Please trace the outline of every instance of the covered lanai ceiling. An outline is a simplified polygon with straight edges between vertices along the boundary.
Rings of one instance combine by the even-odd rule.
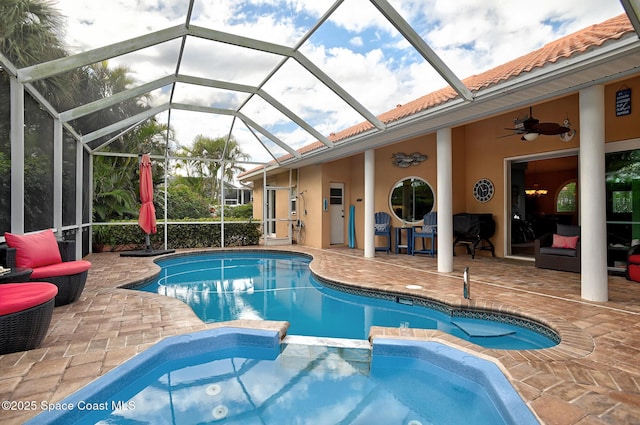
[[[137,82],[126,90],[65,111],[52,111],[91,151],[99,151],[112,138],[152,116],[174,128],[179,144],[189,145],[196,134],[217,138],[232,134],[254,161],[275,161],[289,167],[333,159],[411,136],[478,119],[566,93],[598,80],[604,82],[637,70],[640,57],[638,37],[624,37],[596,56],[586,52],[569,66],[561,61],[494,86],[472,91],[461,80],[518,57],[564,35],[603,20],[603,14],[613,16],[626,11],[637,24],[638,1],[626,0],[604,7],[596,0],[590,13],[583,1],[578,12],[573,9],[578,2],[549,3],[515,2],[423,2],[376,0],[298,1],[202,1],[128,2],[114,1],[106,7],[98,2],[60,0],[57,7],[69,18],[68,40],[75,55],[13,71],[32,94],[47,103],[31,83],[102,61],[128,67]],[[82,135],[75,131],[74,120],[144,94],[153,95],[149,111]],[[454,90],[454,97],[436,107],[383,122],[381,114],[448,85]],[[339,138],[334,134],[357,125],[364,130]],[[504,44],[511,33],[516,44]],[[127,5],[129,13],[123,15],[120,4]],[[316,145],[314,149],[300,151],[300,147]],[[524,32],[529,38],[515,37]]]

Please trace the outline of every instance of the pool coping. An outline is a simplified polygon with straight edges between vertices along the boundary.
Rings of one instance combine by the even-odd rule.
[[[464,317],[489,314],[511,320],[518,320],[526,326],[539,324],[553,332],[559,337],[559,343],[555,346],[541,349],[521,350],[506,350],[485,348],[437,330],[412,329],[411,334],[427,339],[436,337],[442,341],[449,341],[457,346],[472,346],[476,352],[493,352],[496,359],[506,356],[511,356],[510,352],[517,351],[519,355],[529,360],[543,360],[547,361],[570,360],[586,357],[594,351],[595,343],[590,335],[582,329],[565,319],[531,309],[526,312],[516,306],[479,299],[448,298],[424,292],[422,288],[405,288],[405,290],[387,290],[365,282],[356,282],[327,277],[315,268],[313,253],[282,249],[277,247],[258,247],[243,248],[197,249],[167,254],[152,260],[157,267],[157,260],[211,253],[238,252],[264,253],[265,251],[290,255],[297,255],[311,259],[309,266],[311,273],[322,283],[335,289],[354,294],[390,299],[397,297],[406,297],[417,303],[443,310],[452,315],[457,313]],[[398,335],[398,329],[373,326],[368,337],[370,341],[377,336]],[[160,274],[160,270],[152,275],[120,286],[124,289],[134,289],[155,279]]]
[[[79,421],[88,411],[81,406],[96,405],[108,407],[113,406],[108,402],[125,385],[116,385],[115,382],[131,382],[160,364],[186,356],[202,354],[210,351],[213,345],[218,350],[232,347],[253,348],[264,348],[273,350],[273,354],[279,353],[281,340],[279,331],[258,329],[226,327],[221,327],[168,337],[158,342],[138,355],[121,364],[59,402],[49,404],[51,409],[40,408],[44,411],[25,423],[31,425],[63,425]]]
[[[274,358],[280,355],[284,345],[289,343],[304,344],[316,342],[321,346],[331,342],[341,346],[352,346],[363,348],[362,344],[353,341],[342,344],[340,339],[308,337],[283,340],[279,331],[229,327],[219,327],[165,338],[138,355],[126,361],[59,402],[40,405],[41,413],[27,421],[24,425],[64,425],[78,422],[93,410],[112,411],[115,404],[126,405],[127,400],[116,401],[112,399],[125,386],[122,382],[130,383],[145,375],[152,369],[171,361],[207,353],[215,346],[216,351],[228,348],[264,348]],[[446,342],[378,338],[370,345],[372,366],[377,356],[412,358],[417,359],[473,382],[482,387],[498,412],[506,422],[527,425],[540,424],[539,420],[518,392],[496,360],[450,346]],[[99,406],[88,410],[86,406]]]
[[[534,314],[538,320],[551,322],[564,338],[559,347],[528,351],[484,349],[441,332],[417,329],[373,328],[369,338],[400,336],[405,339],[440,340],[498,360],[510,374],[509,379],[538,416],[548,423],[574,425],[585,422],[627,424],[630,417],[637,418],[640,411],[640,370],[637,365],[637,340],[634,332],[640,312],[637,284],[616,276],[609,276],[610,300],[603,304],[580,298],[580,275],[539,269],[522,260],[496,258],[480,255],[473,259],[467,256],[455,257],[453,272],[437,272],[437,259],[421,256],[376,254],[375,258],[365,258],[362,251],[338,247],[327,249],[293,245],[285,247],[234,247],[233,250],[278,251],[308,255],[314,258],[311,267],[321,275],[358,287],[369,281],[372,288],[395,289],[402,293],[424,295],[443,300],[451,304],[505,306],[525,315]],[[126,283],[143,281],[160,270],[151,258],[127,258],[120,262],[119,252],[92,254],[86,258],[93,263],[85,290],[78,302],[55,309],[51,329],[41,347],[34,350],[0,356],[4,399],[58,401],[86,385],[124,361],[137,355],[168,336],[230,325],[255,329],[274,329],[286,337],[288,323],[248,320],[207,324],[201,321],[185,303],[159,295],[121,289]],[[37,411],[0,411],[3,423],[19,425],[34,415]],[[462,300],[462,271],[467,265],[472,269],[474,299]],[[222,249],[202,247],[177,251],[183,253],[217,251]],[[620,329],[631,329],[630,335]]]

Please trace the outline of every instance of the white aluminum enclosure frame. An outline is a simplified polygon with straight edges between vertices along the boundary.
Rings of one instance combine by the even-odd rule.
[[[60,146],[64,129],[78,142],[76,173],[76,229],[82,229],[83,153],[100,154],[101,146],[90,148],[89,143],[113,133],[132,129],[138,123],[168,110],[169,117],[167,125],[171,125],[171,110],[179,110],[231,116],[240,120],[268,152],[269,148],[259,138],[258,133],[285,151],[289,157],[282,158],[269,151],[277,167],[299,167],[372,149],[409,137],[450,127],[578,90],[589,85],[603,83],[637,72],[637,68],[621,67],[617,74],[589,73],[606,63],[613,63],[638,54],[638,39],[624,38],[571,59],[571,64],[551,64],[545,68],[472,93],[455,74],[386,0],[370,0],[372,4],[457,93],[457,98],[439,106],[413,115],[393,123],[385,124],[299,50],[302,44],[323,25],[344,1],[336,0],[295,46],[291,47],[191,25],[191,15],[195,0],[189,0],[185,23],[135,38],[48,62],[18,69],[0,52],[0,65],[11,77],[11,185],[11,231],[24,232],[24,91],[30,94],[53,119],[55,130],[53,136],[55,173],[60,172]],[[182,40],[174,73],[93,102],[64,111],[56,111],[37,90],[32,83],[79,68],[173,40]],[[294,61],[304,68],[371,125],[371,130],[334,143],[264,89],[266,82],[288,61]],[[280,62],[259,85],[252,86],[183,74],[180,70],[186,40],[191,37],[222,43],[280,56]],[[323,148],[302,153],[243,112],[246,101],[236,109],[215,108],[172,101],[177,83],[216,88],[248,94],[262,99],[322,144]],[[69,123],[76,119],[164,87],[170,87],[172,94],[169,102],[87,134],[79,135]],[[636,31],[640,31],[640,2],[636,0],[620,0]],[[54,226],[61,227],[61,177],[56,175],[54,179]],[[584,71],[584,80],[574,77]]]

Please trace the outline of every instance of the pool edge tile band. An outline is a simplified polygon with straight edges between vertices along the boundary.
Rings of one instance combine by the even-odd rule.
[[[177,299],[189,305],[196,315],[206,323],[217,323],[249,317],[261,320],[286,321],[290,324],[286,334],[315,335],[319,337],[327,337],[368,339],[367,327],[372,325],[386,327],[408,327],[420,329],[437,329],[485,348],[512,350],[547,349],[561,344],[560,333],[540,319],[518,313],[516,309],[483,304],[463,306],[431,298],[425,295],[405,294],[336,282],[317,275],[311,268],[306,254],[276,252],[221,250],[213,252],[192,252],[169,256],[155,261],[161,268],[162,280],[153,278],[135,289]],[[325,303],[333,308],[341,320],[324,320],[318,315],[310,315],[299,310],[307,308],[322,310]],[[257,292],[271,293],[278,291],[291,291],[291,300],[282,297],[254,297]],[[362,309],[349,308],[352,304],[370,307],[372,320],[361,317]],[[483,322],[487,328],[479,332],[480,327],[462,326],[466,319]],[[297,291],[308,291],[312,294],[300,293],[306,303],[297,303]],[[276,277],[280,277],[281,285],[275,285]],[[352,323],[365,325],[344,326]],[[290,282],[303,283],[296,286]]]
[[[513,331],[497,331],[492,327],[484,326],[480,324],[475,324],[463,323],[456,321],[451,321],[451,324],[455,325],[464,332],[471,337],[499,337],[513,334]]]

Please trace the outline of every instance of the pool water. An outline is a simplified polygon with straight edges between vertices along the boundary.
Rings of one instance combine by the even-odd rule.
[[[504,422],[480,386],[461,377],[451,376],[439,368],[427,369],[417,360],[403,362],[401,366],[395,366],[387,359],[379,359],[369,374],[368,358],[359,359],[363,354],[346,349],[318,346],[288,345],[276,359],[253,358],[248,350],[226,350],[215,356],[202,355],[189,359],[189,365],[167,371],[162,370],[149,374],[141,384],[144,388],[125,403],[126,407],[113,412],[99,423],[110,424],[143,423],[161,424],[165,423],[188,424],[208,423],[213,420],[226,424],[258,425],[309,424],[317,425],[352,424],[374,425],[405,424],[451,424],[456,423],[497,425]]]
[[[157,261],[162,270],[157,280],[139,289],[177,298],[187,303],[204,322],[219,322],[240,319],[287,321],[291,324],[287,334],[355,339],[368,339],[370,326],[423,328],[440,330],[487,348],[518,349],[534,349],[554,346],[558,341],[531,329],[513,324],[513,320],[498,321],[464,317],[453,317],[447,313],[415,304],[411,301],[398,298],[394,301],[347,293],[319,283],[310,272],[308,256],[259,252],[223,252],[171,257]]]
[[[515,423],[526,425],[538,422],[495,364],[435,342],[375,340],[372,349],[364,342],[339,340],[335,346],[325,339],[314,344],[290,336],[281,344],[277,332],[222,328],[168,339],[139,355],[61,402],[73,408],[41,414],[31,422],[37,424],[126,424],[141,423],[164,424],[195,424],[199,423],[257,425],[307,424],[320,425],[346,424],[389,425],[465,424],[494,425]]]

